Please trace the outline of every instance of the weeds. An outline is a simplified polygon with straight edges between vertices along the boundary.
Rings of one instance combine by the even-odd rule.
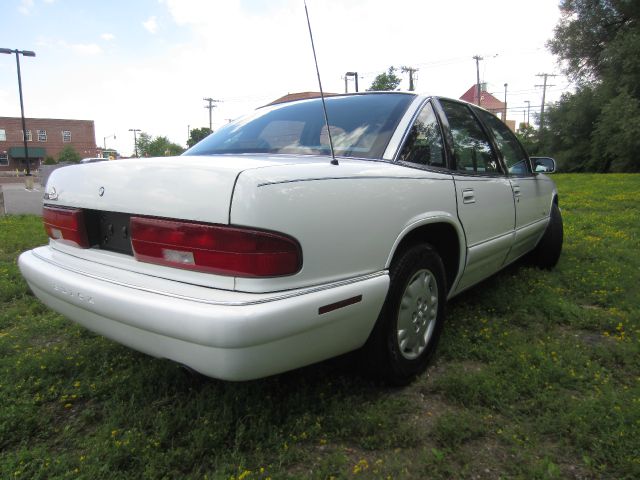
[[[0,478],[195,478],[202,479],[333,478],[640,478],[640,290],[640,217],[637,201],[640,191],[640,175],[556,175],[565,227],[565,248],[558,267],[550,273],[520,264],[512,266],[451,302],[448,319],[435,364],[411,386],[401,390],[382,387],[357,375],[349,356],[263,380],[241,383],[225,383],[192,375],[171,362],[153,359],[87,332],[42,306],[30,293],[15,264],[19,252],[46,242],[39,217],[19,216],[0,217],[0,429]]]

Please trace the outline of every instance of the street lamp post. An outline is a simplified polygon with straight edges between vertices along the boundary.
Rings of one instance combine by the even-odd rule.
[[[354,77],[355,81],[355,91],[357,92],[359,91],[358,86],[358,73],[356,72],[351,71],[345,73],[345,93],[347,93],[347,77],[351,76]]]
[[[133,132],[134,138],[134,152],[135,157],[138,157],[137,142],[137,138],[136,133],[142,131],[139,129],[129,129],[129,131]]]
[[[25,153],[26,169],[26,175],[31,177],[30,167],[30,163],[28,154],[27,135],[23,101],[22,87],[21,82],[21,74],[19,58],[20,54],[26,57],[34,57],[36,56],[35,52],[23,50],[14,49],[0,48],[0,53],[7,54],[15,54],[16,58],[18,81],[21,112],[21,117],[23,132],[23,137]]]
[[[106,151],[106,139],[111,138],[116,139],[116,136],[117,135],[113,134],[105,137],[103,137],[103,146]]]

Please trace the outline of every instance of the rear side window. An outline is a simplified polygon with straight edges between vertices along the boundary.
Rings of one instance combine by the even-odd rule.
[[[421,111],[416,120],[409,133],[399,156],[400,161],[426,166],[445,167],[445,158],[440,127],[437,120],[431,103],[428,103]]]
[[[447,117],[453,141],[454,155],[456,163],[455,169],[460,172],[472,174],[486,174],[493,175],[501,173],[497,157],[489,141],[480,124],[467,105],[460,103],[441,100],[441,105]]]
[[[479,115],[491,131],[502,154],[509,173],[513,175],[526,175],[531,173],[527,156],[524,150],[511,130],[496,117],[491,113],[481,110],[476,110]]]

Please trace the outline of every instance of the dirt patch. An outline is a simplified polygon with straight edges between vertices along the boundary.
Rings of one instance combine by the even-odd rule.
[[[570,337],[578,339],[581,343],[585,344],[590,347],[593,347],[607,345],[615,343],[614,339],[610,336],[606,336],[600,333],[584,330],[571,330],[564,328],[560,328],[560,330],[565,337]]]
[[[477,360],[463,360],[461,361],[441,363],[437,363],[429,367],[426,374],[418,383],[422,385],[427,389],[435,383],[440,377],[445,376],[452,371],[461,371],[465,373],[480,373],[487,365]]]

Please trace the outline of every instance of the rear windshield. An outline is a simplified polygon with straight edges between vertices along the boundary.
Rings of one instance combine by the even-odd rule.
[[[251,114],[226,125],[185,152],[184,155],[238,154],[244,153],[295,154],[330,154],[329,142],[320,98],[266,107],[257,110]],[[331,133],[336,155],[348,157],[373,158],[381,157],[401,117],[413,99],[413,95],[388,93],[325,98]]]

